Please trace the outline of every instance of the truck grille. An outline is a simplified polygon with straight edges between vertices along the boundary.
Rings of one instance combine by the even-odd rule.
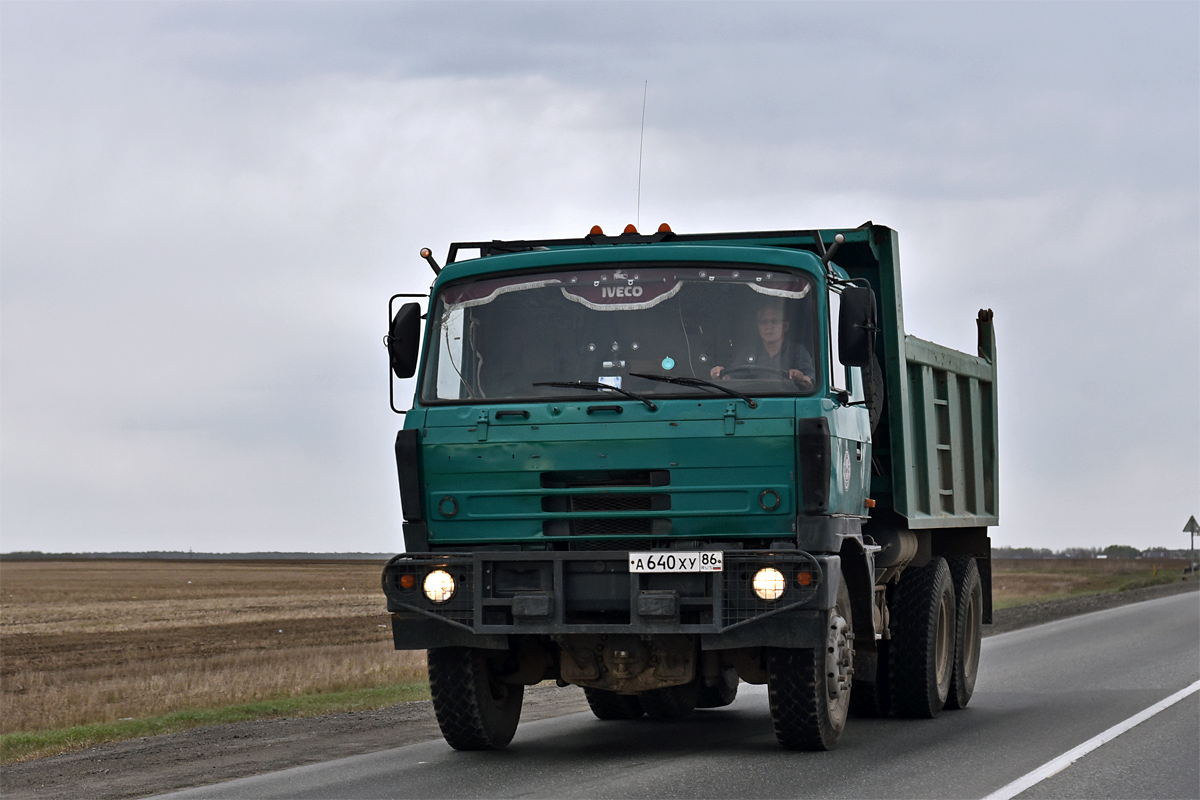
[[[646,511],[663,511],[671,509],[671,496],[666,494],[581,494],[577,495],[552,495],[542,497],[542,511],[550,513]]]
[[[670,511],[671,495],[667,493],[638,493],[610,491],[616,489],[670,486],[670,472],[666,470],[594,470],[571,472],[547,472],[540,475],[541,487],[548,489],[584,490],[577,493],[548,494],[541,498],[542,512],[550,514],[593,514],[543,520],[543,535],[549,537],[605,537],[605,539],[574,542],[569,547],[573,550],[611,550],[628,549],[630,542],[615,541],[618,537],[669,536],[673,529],[671,519],[657,517],[597,516],[608,514]]]
[[[574,518],[543,520],[543,535],[548,537],[591,536],[618,537],[623,536],[669,536],[673,531],[672,520],[659,518],[610,517],[612,518]]]

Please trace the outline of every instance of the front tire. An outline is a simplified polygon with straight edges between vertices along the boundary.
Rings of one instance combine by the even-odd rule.
[[[520,717],[524,686],[500,682],[488,660],[490,651],[460,647],[429,649],[427,658],[432,701],[438,723],[445,740],[456,750],[475,750],[502,749],[512,741]]]
[[[645,712],[639,697],[635,695],[621,695],[611,691],[585,687],[584,692],[591,711],[599,720],[632,720],[641,718]]]
[[[794,750],[825,751],[834,748],[844,729],[849,710],[853,671],[852,620],[848,591],[844,579],[839,588],[836,605],[827,615],[826,644],[824,650],[773,648],[767,650],[768,694],[772,718],[777,739],[784,748]]]
[[[951,556],[948,560],[956,597],[955,665],[952,674],[946,705],[947,709],[962,709],[966,707],[973,694],[978,673],[982,631],[982,584],[975,558],[969,556]]]
[[[954,665],[955,631],[955,596],[950,570],[944,558],[935,557],[928,564],[916,569],[910,568],[903,573],[891,607],[892,635],[889,648],[891,667],[890,673],[892,706],[898,716],[912,718],[932,718],[939,714],[947,702]]]

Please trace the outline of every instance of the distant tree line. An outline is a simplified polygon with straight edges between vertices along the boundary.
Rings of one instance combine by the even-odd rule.
[[[1191,552],[1186,549],[1175,549],[1160,547],[1153,547],[1141,550],[1131,546],[1114,544],[1103,548],[1067,548],[1055,551],[1047,548],[1013,547],[992,547],[992,556],[998,558],[1030,558],[1045,559],[1054,558],[1093,559],[1099,557],[1105,557],[1113,559],[1160,558],[1188,558]]]

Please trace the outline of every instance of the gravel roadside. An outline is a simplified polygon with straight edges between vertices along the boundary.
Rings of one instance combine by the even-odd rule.
[[[8,799],[29,798],[56,800],[85,797],[107,800],[139,797],[427,741],[440,736],[429,700],[372,711],[339,713],[315,717],[230,724],[91,747],[84,750],[0,767],[0,794]],[[1111,594],[1082,597],[999,610],[983,635],[990,636],[1071,616],[1189,591],[1197,591],[1200,582],[1188,581]],[[530,721],[588,710],[582,691],[576,687],[535,686],[527,691],[521,720]]]

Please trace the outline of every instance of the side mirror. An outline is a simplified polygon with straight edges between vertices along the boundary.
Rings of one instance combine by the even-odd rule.
[[[854,367],[864,367],[869,366],[875,343],[875,334],[878,329],[876,322],[876,302],[873,290],[867,287],[848,286],[841,292],[838,326],[838,354],[840,362],[844,365]]]
[[[420,318],[421,312],[419,303],[407,303],[402,305],[391,324],[387,344],[392,370],[398,378],[411,378],[415,373],[418,360],[420,337]]]

